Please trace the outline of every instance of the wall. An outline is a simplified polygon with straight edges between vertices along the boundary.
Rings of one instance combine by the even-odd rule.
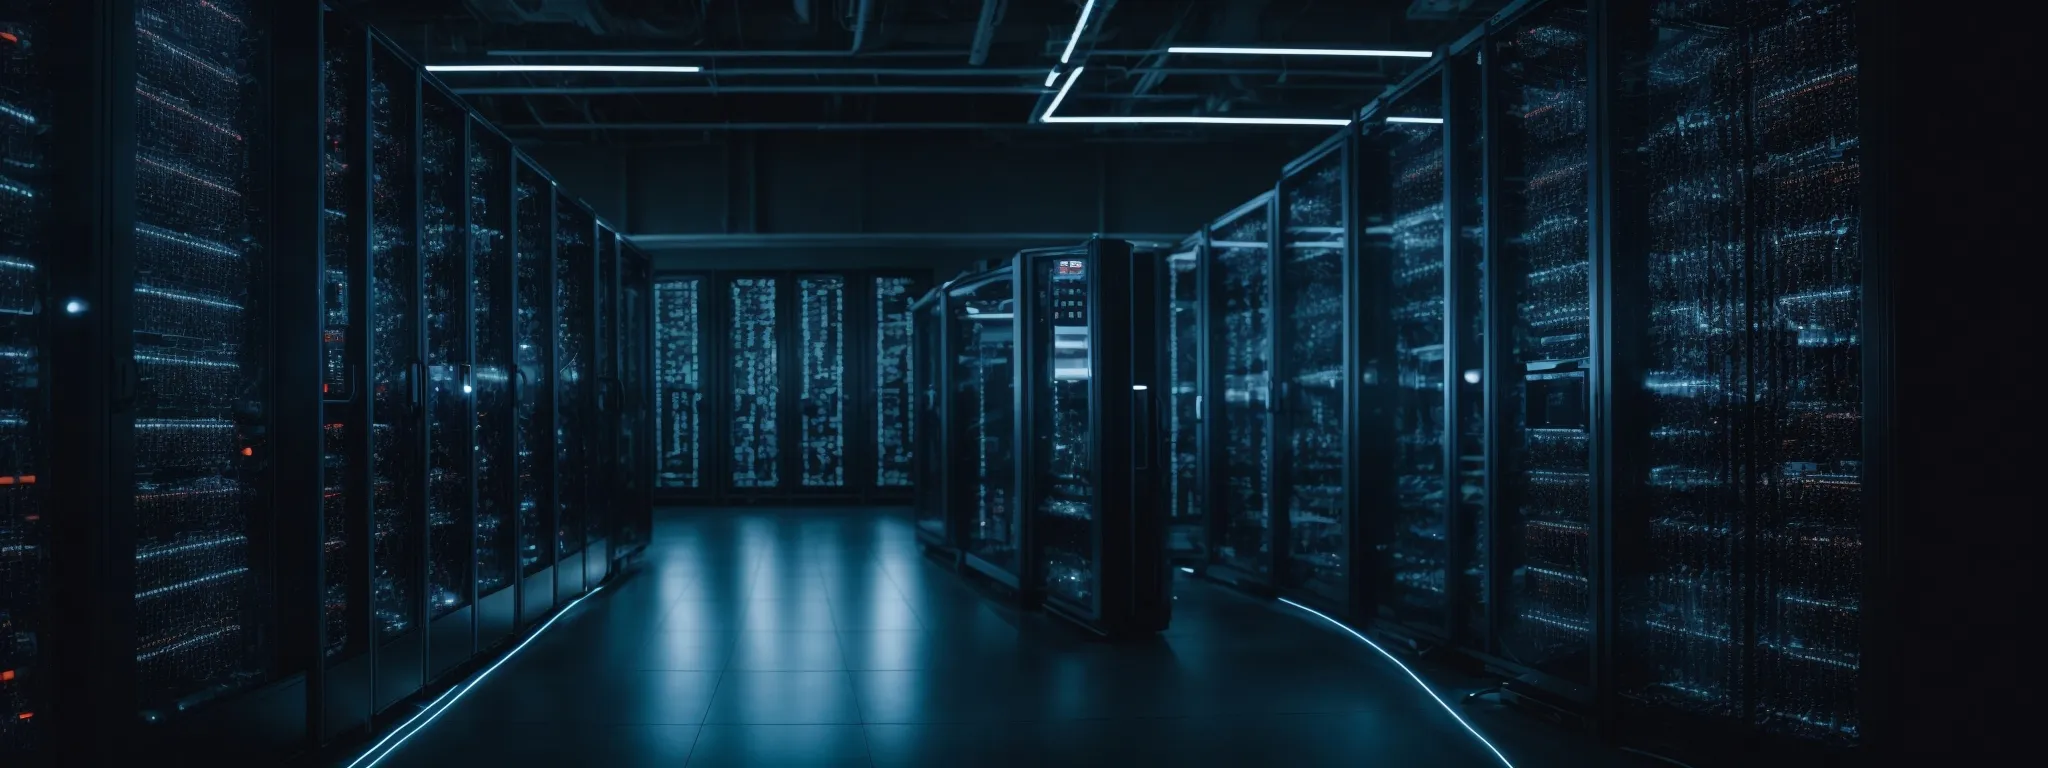
[[[980,259],[1005,257],[1019,248],[1070,242],[1094,233],[1176,241],[1237,204],[1272,187],[1283,164],[1328,135],[1328,128],[1237,136],[1227,143],[1092,141],[1080,130],[1001,136],[972,133],[737,133],[702,144],[623,146],[538,145],[526,149],[561,182],[654,254],[660,269],[858,267],[929,268],[948,274]]]

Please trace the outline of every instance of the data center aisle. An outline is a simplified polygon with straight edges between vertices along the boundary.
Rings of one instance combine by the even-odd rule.
[[[1501,763],[1398,669],[1349,636],[1269,603],[1183,580],[1173,628],[1155,643],[1109,646],[1040,614],[1015,612],[977,592],[960,576],[921,555],[904,513],[868,511],[662,511],[642,569],[589,599],[382,764],[386,766],[493,765],[693,766],[1316,765],[1485,766]]]

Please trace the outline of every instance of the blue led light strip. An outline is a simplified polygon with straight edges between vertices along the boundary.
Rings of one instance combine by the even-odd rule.
[[[1411,678],[1415,684],[1433,699],[1462,726],[1492,752],[1506,768],[1514,768],[1512,762],[1489,740],[1484,736],[1454,708],[1429,687],[1420,676],[1398,658],[1381,646],[1347,625],[1319,611],[1287,598],[1279,598],[1279,601],[1313,615],[1343,630],[1369,646],[1393,663]]]
[[[385,760],[411,738],[448,711],[464,696],[544,633],[554,624],[584,601],[601,591],[605,585],[601,585],[565,606],[518,645],[489,667],[468,680],[452,687],[349,764],[346,768],[373,768]]]

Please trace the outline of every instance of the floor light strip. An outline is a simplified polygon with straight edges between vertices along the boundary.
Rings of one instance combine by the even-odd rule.
[[[406,742],[452,708],[464,696],[480,684],[486,678],[517,655],[582,602],[602,591],[604,584],[594,589],[565,606],[518,645],[489,667],[464,683],[460,683],[446,692],[432,704],[349,764],[348,768],[356,768],[361,763],[363,768],[374,768],[395,752]],[[398,739],[380,754],[377,749],[394,737]],[[426,720],[408,732],[405,728],[422,717]]]
[[[1372,648],[1397,666],[1469,732],[1483,744],[1508,768],[1513,768],[1512,762],[1489,740],[1484,736],[1454,708],[1443,699],[1415,672],[1397,657],[1359,632],[1326,614],[1287,598],[1279,598],[1279,602],[1292,606],[1322,619],[1352,635]]]
[[[445,691],[425,708],[380,740],[354,761],[346,768],[354,768],[365,759],[380,749],[388,742],[402,734],[415,722],[426,716],[450,696],[459,691],[463,686],[459,684]]]

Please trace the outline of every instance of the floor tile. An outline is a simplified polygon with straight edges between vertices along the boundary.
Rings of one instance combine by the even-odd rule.
[[[774,766],[780,768],[832,768],[870,765],[866,736],[862,726],[851,724],[815,725],[705,725],[687,764],[693,768],[717,768],[751,766]]]
[[[716,697],[704,722],[708,724],[852,724],[861,722],[859,710],[847,672],[842,671],[790,671],[786,672],[728,671],[719,683]]]
[[[846,669],[838,634],[828,631],[769,631],[749,630],[738,635],[728,668],[739,671],[833,671]]]

